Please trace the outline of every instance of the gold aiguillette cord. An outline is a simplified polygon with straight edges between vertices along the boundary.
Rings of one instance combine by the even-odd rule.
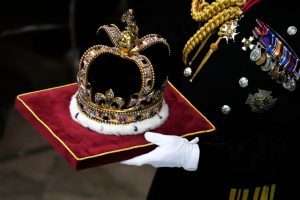
[[[211,36],[213,34],[211,33],[210,33],[203,42],[200,46],[195,54],[189,63],[189,66],[191,66],[193,62],[204,47],[207,42]]]
[[[222,38],[223,37],[219,37],[215,43],[211,44],[210,49],[207,53],[202,61],[198,67],[196,71],[190,80],[191,84],[193,82],[194,78],[198,75],[200,71],[206,63],[213,53],[213,52],[217,51],[219,44]],[[192,64],[191,63],[196,57],[199,53],[203,47],[204,45],[203,46],[201,45],[197,52],[190,63],[188,64]],[[207,42],[202,43],[204,44]],[[209,35],[208,39],[210,37]],[[208,40],[207,38],[206,42]]]

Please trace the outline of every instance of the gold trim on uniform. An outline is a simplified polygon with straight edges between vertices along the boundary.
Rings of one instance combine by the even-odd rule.
[[[254,197],[251,199],[256,200],[274,200],[275,192],[276,185],[274,184],[270,185],[267,185],[256,187],[252,189],[240,189],[234,188],[230,189],[229,198],[229,200],[252,200],[249,198]]]

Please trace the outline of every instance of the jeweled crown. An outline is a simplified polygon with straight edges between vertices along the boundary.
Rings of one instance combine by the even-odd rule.
[[[78,91],[76,96],[78,109],[88,117],[97,121],[110,124],[128,124],[150,118],[157,114],[161,110],[163,101],[163,93],[166,83],[162,84],[160,88],[154,90],[155,76],[153,66],[148,58],[140,53],[142,51],[155,44],[160,43],[164,44],[168,49],[170,54],[170,47],[164,38],[156,34],[149,34],[139,39],[139,29],[135,22],[132,8],[123,14],[121,20],[127,24],[126,28],[122,32],[115,24],[100,26],[97,32],[104,31],[108,35],[113,46],[97,45],[90,47],[82,56],[79,65],[79,70],[77,75],[78,85]],[[94,59],[104,54],[112,54],[135,63],[139,69],[141,76],[141,86],[139,92],[131,95],[130,99],[127,100],[114,93],[113,89],[94,93],[92,92],[93,88],[88,79],[89,68]]]

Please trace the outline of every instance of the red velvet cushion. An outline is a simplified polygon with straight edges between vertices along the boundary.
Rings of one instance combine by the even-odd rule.
[[[149,151],[155,147],[144,139],[143,134],[128,136],[115,136],[100,134],[94,132],[83,127],[71,119],[69,108],[71,97],[77,90],[77,83],[19,95],[16,99],[16,108],[44,137],[75,169],[82,169],[125,160]],[[169,116],[166,122],[160,127],[153,131],[165,134],[185,137],[198,134],[211,132],[215,130],[214,126],[192,105],[188,102],[176,88],[169,83],[164,93],[166,102],[169,106]]]

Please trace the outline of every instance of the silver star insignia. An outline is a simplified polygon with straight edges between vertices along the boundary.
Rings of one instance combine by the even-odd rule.
[[[242,43],[244,44],[242,48],[245,52],[248,48],[251,50],[255,47],[255,45],[251,43],[255,40],[254,39],[251,35],[249,38],[250,39],[243,38]]]
[[[222,29],[221,27],[221,32],[223,36],[224,40],[225,38],[227,43],[228,43],[228,40],[231,39],[234,41],[235,41],[235,36],[239,34],[236,31],[237,25],[236,25],[233,23],[229,24],[231,25],[225,24],[225,25]]]
[[[276,102],[277,101],[277,97],[275,100],[271,95],[272,91],[269,91],[258,89],[259,92],[254,94],[255,95],[249,94],[247,99],[245,103],[246,104],[250,106],[252,112],[262,113],[269,110]]]

